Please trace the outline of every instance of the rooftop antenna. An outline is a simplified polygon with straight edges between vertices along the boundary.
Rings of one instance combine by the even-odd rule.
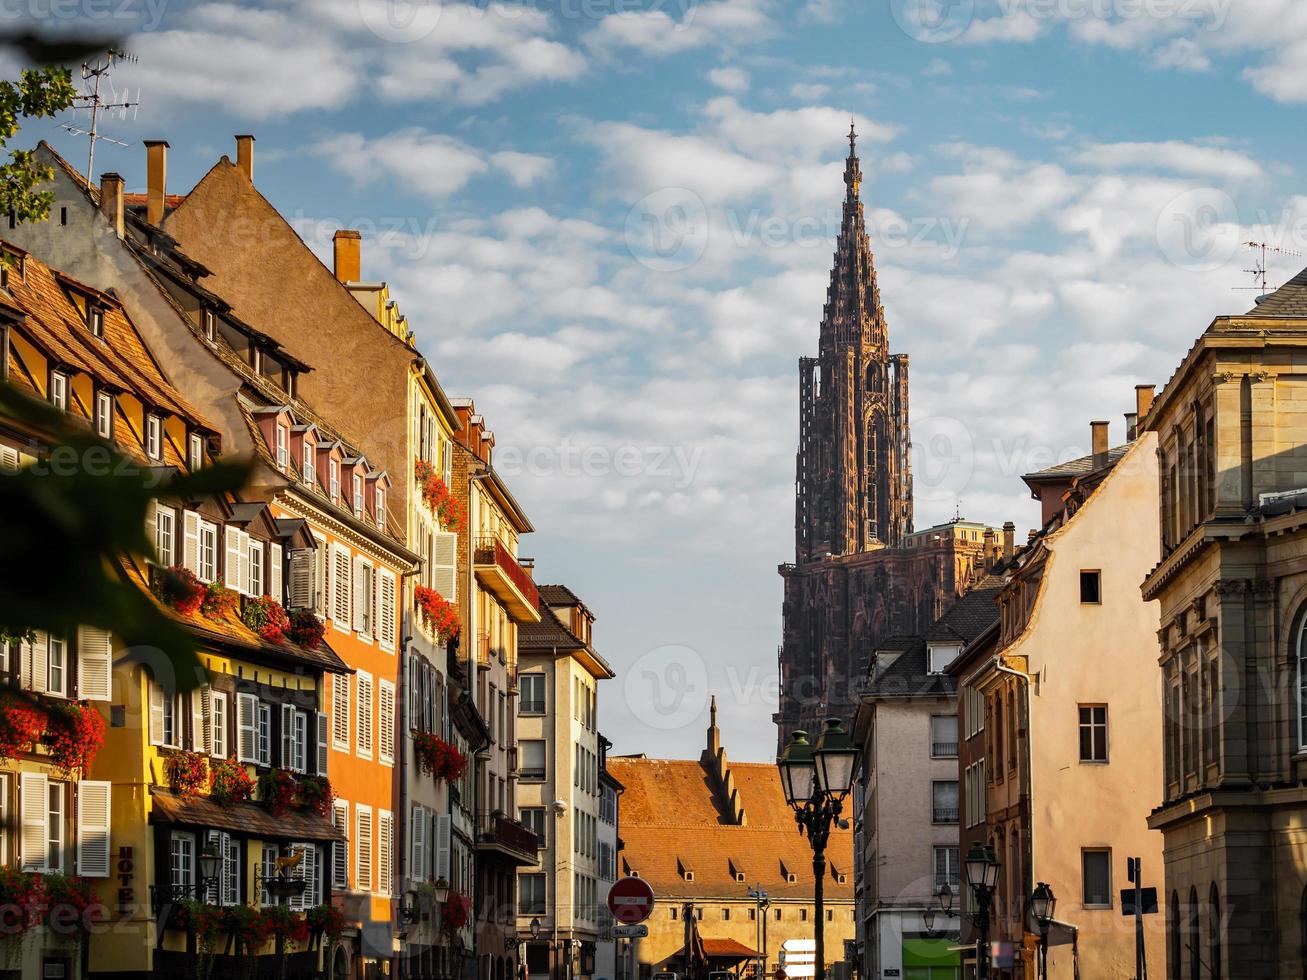
[[[96,143],[103,140],[125,148],[130,144],[99,134],[99,116],[103,112],[116,112],[119,118],[125,119],[130,109],[134,120],[140,102],[128,99],[121,101],[107,101],[100,95],[101,81],[109,75],[117,62],[137,63],[138,58],[121,50],[110,48],[99,61],[82,63],[81,76],[89,90],[75,97],[76,107],[89,109],[91,121],[89,131],[65,124],[62,128],[75,135],[89,137],[88,162],[86,176],[87,182],[94,180],[94,159]]]
[[[1269,295],[1267,280],[1267,265],[1266,260],[1268,252],[1293,256],[1301,256],[1305,254],[1300,251],[1280,247],[1265,242],[1249,241],[1242,244],[1258,253],[1254,263],[1254,267],[1242,270],[1254,277],[1254,287],[1234,287],[1241,290],[1253,289],[1259,293],[1254,302],[1260,305]]]

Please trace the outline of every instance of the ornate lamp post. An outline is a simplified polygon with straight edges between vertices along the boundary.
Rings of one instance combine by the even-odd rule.
[[[1038,955],[1039,977],[1047,978],[1047,955],[1049,930],[1054,917],[1056,899],[1051,888],[1048,884],[1040,882],[1033,891],[1029,903],[1031,915],[1039,929],[1040,941]]]
[[[815,980],[825,980],[824,947],[824,879],[826,867],[825,850],[832,824],[838,820],[844,798],[850,790],[857,753],[856,747],[838,719],[830,719],[815,748],[808,743],[806,732],[795,730],[778,763],[786,801],[793,808],[800,831],[808,837],[814,853],[815,949]]]
[[[979,935],[979,948],[977,960],[977,980],[989,980],[990,974],[989,924],[990,904],[996,887],[999,868],[992,846],[977,842],[972,844],[965,862],[967,880],[976,900]]]
[[[927,934],[935,939],[949,931],[949,922],[953,916],[952,904],[953,892],[951,887],[946,882],[937,892],[938,910],[929,906],[923,913],[923,921]],[[937,915],[942,913],[944,917],[944,923],[939,930],[935,930],[935,922]]]

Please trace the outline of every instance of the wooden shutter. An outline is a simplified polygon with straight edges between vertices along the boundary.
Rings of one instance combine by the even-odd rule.
[[[451,834],[451,815],[446,813],[439,813],[435,815],[434,828],[435,867],[433,873],[436,879],[444,878],[448,882],[450,878]]]
[[[191,750],[206,754],[210,751],[211,739],[209,718],[210,712],[210,689],[207,684],[190,691],[191,717]]]
[[[382,763],[394,764],[395,710],[395,686],[387,680],[380,680],[378,687],[378,742],[379,758]]]
[[[241,531],[239,535],[239,564],[240,584],[239,591],[247,595],[251,593],[251,539],[247,532]]]
[[[109,632],[99,628],[83,626],[78,629],[77,672],[78,695],[81,699],[104,701],[111,700],[112,676],[112,657],[111,638]]]
[[[355,887],[362,891],[371,891],[373,886],[372,881],[372,814],[370,808],[359,806],[356,810],[356,833],[355,837],[356,861]]]
[[[22,687],[33,692],[42,693],[48,689],[49,655],[48,633],[37,629],[31,641],[24,641],[23,645],[24,649]]]
[[[145,526],[146,538],[150,549],[149,553],[156,561],[162,557],[158,554],[158,533],[157,528],[158,504],[156,500],[152,499],[147,504]]]
[[[229,588],[243,592],[248,590],[241,587],[241,533],[236,527],[229,525],[225,529],[225,542],[226,540],[224,571],[224,584]]]
[[[383,650],[394,651],[396,643],[396,612],[397,584],[395,575],[390,571],[382,569],[377,571],[379,576],[378,591],[378,610],[376,630],[380,645]]]
[[[110,873],[110,819],[111,783],[106,781],[83,780],[76,783],[77,799],[77,872],[84,877],[108,877]]]
[[[299,609],[311,609],[314,603],[314,565],[315,555],[313,551],[306,549],[296,549],[291,552],[289,562],[289,585],[288,600],[290,608]]]
[[[200,521],[198,513],[188,510],[183,514],[183,558],[182,563],[185,568],[198,575],[199,571],[199,525]]]
[[[45,872],[48,868],[48,853],[49,831],[48,823],[49,807],[48,776],[40,773],[23,773],[21,779],[21,805],[22,821],[21,832],[22,870]]]
[[[238,757],[241,762],[257,763],[257,728],[258,698],[252,694],[237,694],[238,720]]]
[[[333,843],[332,874],[332,888],[343,890],[348,888],[348,841],[349,837],[348,802],[337,800],[333,806],[333,824],[345,839]]]
[[[432,585],[448,602],[454,602],[457,597],[457,533],[436,530],[433,535],[432,574]]]
[[[326,713],[320,712],[315,712],[316,736],[316,761],[315,770],[317,775],[326,777],[328,769],[328,723]]]
[[[373,683],[371,677],[361,673],[355,679],[357,712],[356,727],[357,750],[360,755],[371,756],[373,751]]]
[[[163,744],[165,707],[164,702],[164,690],[154,680],[148,681],[149,706],[149,744],[158,746]]]
[[[392,879],[393,869],[393,815],[386,811],[378,811],[377,844],[378,849],[377,870],[377,891],[383,894],[391,894],[393,885]]]
[[[269,550],[269,574],[267,584],[267,594],[280,603],[284,603],[286,598],[283,588],[283,548],[279,543],[271,543]]]
[[[351,593],[352,572],[349,551],[338,545],[333,545],[333,596],[332,617],[337,628],[349,632],[352,614]]]
[[[282,768],[293,769],[294,715],[294,707],[289,704],[282,704],[281,709],[281,753],[280,764]]]
[[[426,853],[427,819],[425,808],[416,804],[412,809],[412,817],[410,825],[410,831],[411,841],[409,862],[410,866],[410,876],[414,881],[426,881],[427,863]]]
[[[221,901],[224,906],[233,906],[239,904],[240,881],[243,874],[241,863],[240,842],[227,833],[222,833],[221,851],[223,858],[221,876]]]
[[[368,625],[367,618],[367,607],[371,600],[370,589],[367,582],[366,566],[361,558],[355,557],[353,564],[353,630],[360,632],[365,632]]]
[[[332,708],[333,738],[336,747],[345,751],[349,751],[349,732],[350,718],[349,689],[350,679],[348,674],[333,674],[332,678],[333,694]]]

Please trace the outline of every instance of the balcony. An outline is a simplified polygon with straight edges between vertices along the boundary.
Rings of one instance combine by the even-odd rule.
[[[473,551],[473,566],[479,584],[494,595],[505,607],[511,618],[518,623],[538,623],[541,618],[538,607],[538,592],[532,578],[518,561],[496,537],[478,539]]]
[[[538,864],[539,841],[535,833],[520,823],[498,812],[481,813],[478,822],[477,846],[479,851],[497,853],[517,865],[528,866]]]
[[[932,743],[932,758],[939,759],[954,759],[958,757],[958,744],[956,741],[946,742],[937,741]]]

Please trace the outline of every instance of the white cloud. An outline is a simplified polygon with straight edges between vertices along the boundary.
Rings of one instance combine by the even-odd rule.
[[[492,165],[508,174],[510,178],[517,187],[527,187],[537,182],[552,170],[554,162],[550,157],[513,151],[498,151],[490,155],[489,160]]]
[[[748,90],[750,83],[749,74],[742,69],[734,66],[726,66],[713,69],[708,72],[708,80],[717,87],[733,94],[739,94]]]
[[[1075,162],[1083,166],[1104,170],[1151,170],[1233,181],[1256,179],[1266,176],[1262,166],[1246,154],[1220,146],[1212,146],[1174,140],[1161,142],[1130,142],[1088,145],[1074,156]]]
[[[953,70],[951,65],[942,58],[936,57],[930,60],[922,70],[922,75],[926,77],[943,77],[951,75]]]
[[[771,33],[773,25],[766,11],[766,0],[706,0],[684,10],[679,20],[661,9],[633,11],[625,10],[605,16],[584,38],[586,46],[598,54],[612,57],[623,51],[634,50],[652,56],[664,56],[719,43],[733,45],[761,39]]]
[[[830,92],[830,86],[820,83],[798,82],[791,86],[790,93],[794,98],[804,101],[815,101],[823,98]]]
[[[325,158],[332,166],[359,184],[367,184],[388,178],[398,178],[415,190],[429,197],[439,199],[462,189],[471,178],[486,171],[489,166],[479,151],[451,137],[414,128],[409,128],[370,140],[358,133],[344,133],[312,145],[309,151]]]
[[[1183,70],[1199,72],[1208,70],[1212,64],[1205,50],[1191,38],[1176,38],[1153,51],[1153,63],[1162,68],[1175,68]]]

